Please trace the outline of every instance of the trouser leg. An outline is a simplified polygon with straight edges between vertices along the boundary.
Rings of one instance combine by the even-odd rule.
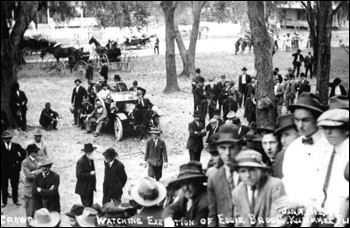
[[[9,178],[7,176],[1,175],[1,188],[2,198],[3,204],[7,204],[8,196],[8,180]]]
[[[195,161],[196,159],[196,152],[193,150],[189,149],[190,161]]]
[[[27,220],[26,223],[27,227],[29,227],[29,219],[34,219],[35,209],[35,201],[33,197],[31,197],[25,196],[25,207]]]
[[[102,128],[104,125],[104,121],[101,121],[97,124],[95,133],[98,134],[100,133]]]
[[[195,155],[195,160],[199,162],[200,162],[201,158],[201,156],[202,150],[200,149],[199,148]]]
[[[27,119],[26,115],[27,111],[26,110],[22,110],[22,120],[21,127],[23,131],[24,129],[24,132],[27,128]]]
[[[17,173],[11,174],[10,183],[11,181],[12,194],[12,198],[14,203],[18,203],[18,193],[19,177],[19,172],[15,172]]]
[[[89,197],[82,197],[81,195],[81,201],[83,206],[86,207],[92,207],[93,203],[93,192],[91,192]]]

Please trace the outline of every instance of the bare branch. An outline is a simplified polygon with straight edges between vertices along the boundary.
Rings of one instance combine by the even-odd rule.
[[[335,10],[333,10],[332,15],[333,17],[335,15],[340,8],[344,5],[346,1],[341,1],[343,2],[340,2],[338,6],[337,6]]]
[[[305,1],[300,1],[300,2],[305,9],[308,9],[308,6],[303,2]]]

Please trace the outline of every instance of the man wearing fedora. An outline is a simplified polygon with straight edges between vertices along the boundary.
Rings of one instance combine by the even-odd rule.
[[[303,61],[304,61],[304,58],[302,54],[301,55],[301,51],[299,48],[296,53],[292,54],[293,58],[293,73],[294,75],[295,71],[297,71],[296,75],[297,79],[299,77],[300,69],[301,66]]]
[[[33,189],[33,182],[36,176],[40,174],[42,172],[38,164],[38,152],[41,150],[34,144],[29,144],[26,150],[29,156],[22,162],[22,168],[21,172],[24,178],[24,191],[23,191],[25,199],[25,206],[26,214],[27,218],[34,218],[35,208],[35,202],[32,191]],[[28,221],[27,224],[28,226]]]
[[[204,90],[204,85],[205,79],[202,77],[201,77],[198,79],[198,83],[196,87],[193,91],[194,101],[194,106],[195,110],[193,111],[200,111],[201,109],[202,100],[203,102],[206,98]]]
[[[215,80],[214,77],[210,77],[209,80],[209,85],[208,83],[205,87],[205,93],[207,94],[211,94],[213,96],[213,100],[216,102],[218,101],[220,90],[218,89],[218,85],[216,84],[214,80]]]
[[[35,213],[34,220],[33,220],[29,223],[29,227],[59,227],[60,225],[61,220],[60,215],[59,213],[55,211],[51,211],[51,212],[47,209],[45,208],[44,208],[37,210]]]
[[[222,109],[222,105],[225,99],[222,95],[221,91],[222,92],[225,89],[226,85],[225,86],[226,82],[226,75],[221,75],[221,80],[218,84],[217,82],[217,88],[219,95],[218,94],[219,106],[220,113]]]
[[[88,115],[87,120],[87,127],[86,125],[87,132],[88,134],[92,132],[92,124],[95,123],[96,123],[96,128],[94,136],[97,137],[99,136],[102,128],[108,121],[108,113],[106,108],[100,100],[97,100],[96,102],[94,111],[90,114]]]
[[[93,203],[94,195],[95,190],[96,192],[96,176],[94,160],[94,151],[97,149],[90,143],[84,145],[84,149],[81,150],[85,153],[78,161],[76,167],[76,175],[77,181],[75,191],[75,193],[79,195],[81,199],[82,204],[86,207],[92,207]]]
[[[286,84],[285,95],[285,102],[287,109],[288,109],[290,105],[293,105],[296,97],[297,89],[297,83],[296,83],[294,74],[289,74],[289,80]]]
[[[26,114],[28,109],[27,106],[28,100],[26,96],[25,92],[21,91],[19,83],[16,82],[13,86],[12,89],[10,97],[9,105],[12,115],[18,126],[16,127],[20,127],[23,131],[26,131],[27,127],[27,121]]]
[[[190,123],[188,128],[189,130],[189,136],[186,149],[189,149],[190,161],[196,160],[194,161],[200,161],[201,157],[201,154],[204,147],[203,142],[203,138],[206,134],[205,128],[204,124],[200,121],[201,116],[202,116],[200,112],[195,112],[193,116],[194,117],[194,121]]]
[[[233,125],[224,124],[220,129],[217,137],[214,137],[213,142],[216,146],[219,153],[220,157],[224,164],[215,174],[209,176],[207,191],[208,191],[209,213],[209,227],[228,227],[233,226],[233,224],[224,222],[227,218],[230,222],[233,215],[232,192],[235,187],[238,186],[239,180],[239,176],[237,172],[234,172],[234,158],[242,149],[241,141],[239,138],[238,129]]]
[[[240,218],[243,220],[235,225],[235,227],[265,227],[270,226],[273,224],[278,225],[278,227],[283,227],[284,223],[277,222],[282,218],[282,214],[275,210],[274,206],[274,202],[281,197],[286,195],[284,185],[280,179],[269,176],[268,171],[269,167],[264,164],[262,160],[262,156],[259,152],[252,150],[245,150],[236,156],[236,168],[242,181],[234,190],[232,194],[234,209],[234,215],[236,219]],[[271,223],[271,221],[276,221]]]
[[[226,119],[227,119],[225,123],[225,124],[229,124],[234,125],[233,121],[236,117],[236,113],[233,111],[231,111],[227,114]]]
[[[108,69],[109,71],[107,63],[105,59],[102,59],[102,64],[101,68],[99,72],[100,76],[104,78],[105,80],[105,84],[107,84],[108,78]]]
[[[45,109],[43,109],[39,121],[40,125],[44,127],[44,129],[49,130],[57,130],[57,126],[59,115],[59,114],[51,109],[51,105],[50,103],[46,103],[45,105]]]
[[[284,197],[280,200],[278,200],[277,206],[278,210],[287,210],[313,204],[318,194],[322,194],[322,188],[324,176],[324,170],[328,165],[330,153],[333,149],[322,131],[317,127],[317,120],[322,113],[323,113],[324,107],[319,98],[313,94],[307,93],[303,93],[296,104],[289,107],[290,110],[293,114],[294,122],[301,136],[291,143],[285,153],[283,165],[283,182],[286,188],[288,197]],[[297,169],[295,168],[297,163]]]
[[[245,100],[247,99],[246,88],[247,84],[251,83],[251,76],[247,74],[247,70],[249,70],[245,67],[243,67],[242,70],[243,74],[239,76],[239,84],[238,88],[239,92],[243,95],[243,97],[242,101],[241,100],[239,104],[241,108],[242,106],[242,102],[243,100],[245,104]]]
[[[144,95],[142,91],[138,91],[137,94],[138,98],[135,102],[135,108],[133,111],[134,116],[135,120],[135,125],[137,126],[141,125],[142,132],[141,133],[139,141],[140,140],[141,141],[145,135],[147,131],[148,125],[148,123],[152,116],[151,111],[153,107],[153,105],[149,99],[145,98],[144,99]]]
[[[172,187],[177,189],[182,188],[183,196],[176,202],[165,209],[162,216],[164,220],[164,227],[175,227],[174,225],[179,226],[178,222],[182,220],[189,222],[194,222],[193,227],[207,227],[208,209],[208,200],[207,195],[206,188],[203,184],[207,182],[207,178],[204,173],[202,169],[202,164],[196,161],[192,161],[184,165],[180,166],[180,173],[177,179],[170,183]]]
[[[218,120],[214,118],[213,118],[208,122],[210,123],[206,126],[206,130],[208,133],[208,135],[206,143],[209,143],[210,142],[210,138],[211,136],[219,131],[219,127],[220,127],[218,123]]]
[[[138,86],[138,82],[136,81],[133,82],[133,87],[129,88],[129,91],[138,92],[138,91],[142,91],[143,95],[144,96],[145,96],[147,91],[143,88]]]
[[[302,72],[300,75],[300,80],[297,85],[298,96],[299,98],[301,94],[305,92],[310,92],[311,90],[311,86],[309,81],[305,79],[307,78],[306,77],[305,73]]]
[[[146,167],[148,164],[148,176],[155,179],[157,181],[159,181],[162,177],[163,163],[165,168],[169,167],[168,166],[168,158],[166,146],[165,142],[159,138],[161,131],[157,129],[151,129],[150,134],[152,135],[152,139],[150,139],[147,143],[146,147],[146,151],[144,160]]]
[[[12,191],[12,195],[13,203],[18,206],[20,205],[18,201],[18,188],[20,176],[21,164],[24,159],[25,159],[26,155],[26,151],[18,144],[12,142],[13,135],[10,131],[6,131],[2,134],[1,147],[1,183],[2,201],[3,203],[2,208],[6,207],[8,198],[8,184],[10,179]]]
[[[305,73],[306,79],[308,75],[309,70],[310,72],[310,79],[314,78],[313,77],[313,68],[314,64],[316,64],[314,57],[313,57],[311,52],[308,52],[308,56],[307,54],[304,59]]]
[[[162,220],[162,216],[163,208],[161,204],[165,199],[167,195],[166,187],[162,184],[149,177],[143,177],[136,186],[135,185],[131,191],[131,195],[134,201],[138,204],[143,207],[142,211],[129,219],[136,221],[138,219],[142,220],[142,224],[131,224],[126,227],[165,227]],[[148,218],[152,218],[152,220],[148,220]]]
[[[60,179],[59,175],[51,170],[53,162],[50,157],[46,157],[41,160],[38,164],[42,171],[40,174],[35,177],[33,184],[33,196],[35,199],[35,209],[38,210],[44,208],[52,212],[56,212],[60,213],[61,209],[59,191]]]
[[[216,102],[212,99],[214,98],[212,94],[206,94],[206,100],[203,100],[200,107],[201,107],[200,112],[201,110],[201,120],[204,125],[211,119],[212,119],[214,114],[214,110],[216,109]]]
[[[254,76],[251,77],[251,82],[247,84],[245,89],[246,91],[245,90],[246,95],[245,99],[247,99],[251,97],[251,93],[252,95],[253,93],[256,89],[257,85],[256,80],[257,82],[257,78]]]
[[[76,84],[76,88],[73,89],[71,100],[72,107],[74,108],[74,125],[78,125],[76,126],[80,127],[79,119],[81,112],[82,106],[82,102],[84,97],[87,98],[87,92],[85,88],[81,86],[81,82],[82,83],[80,79],[77,79],[73,82]]]
[[[109,202],[113,202],[117,206],[121,204],[121,198],[123,194],[123,189],[127,181],[127,176],[124,165],[116,158],[118,155],[114,149],[111,148],[102,153],[105,158],[105,176],[103,186],[103,205]]]
[[[34,138],[27,143],[27,147],[32,144],[35,144],[40,150],[39,149],[38,156],[41,157],[50,156],[47,144],[42,138],[42,133],[40,129],[36,129],[33,134]]]
[[[277,128],[275,131],[275,135],[277,135],[280,139],[281,144],[283,148],[281,152],[276,155],[274,170],[274,176],[278,178],[283,178],[283,164],[284,160],[285,152],[288,148],[290,144],[300,136],[294,122],[294,115],[292,114],[289,114],[278,117],[277,122]]]

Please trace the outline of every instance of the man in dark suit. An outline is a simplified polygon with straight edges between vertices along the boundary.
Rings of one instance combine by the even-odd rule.
[[[16,127],[20,127],[23,131],[26,131],[27,127],[27,120],[26,116],[27,110],[27,106],[28,100],[25,93],[24,92],[20,90],[20,87],[18,83],[15,83],[12,88],[12,91],[10,97],[10,101],[9,106],[13,116],[18,126]]]
[[[142,124],[142,130],[139,141],[140,139],[140,142],[145,135],[148,127],[148,123],[152,116],[151,111],[153,107],[153,105],[149,99],[145,98],[144,99],[144,95],[142,91],[138,91],[137,93],[138,99],[135,103],[136,104],[135,108],[133,112],[135,120],[135,125],[137,126]]]
[[[225,125],[225,121],[222,119],[221,118],[221,110],[217,109],[215,109],[213,115],[214,113],[214,118],[218,120],[218,125],[219,127],[223,125],[224,123]]]
[[[105,84],[107,84],[108,78],[108,66],[105,59],[102,59],[102,63],[103,63],[102,65],[99,74],[100,72],[100,76],[102,76],[105,80]]]
[[[21,166],[22,161],[25,159],[26,155],[25,151],[19,144],[11,142],[13,136],[10,131],[5,131],[1,137],[2,138],[1,145],[1,183],[2,201],[3,203],[2,208],[6,207],[8,198],[8,187],[9,179],[11,183],[13,203],[18,206],[20,205],[18,201],[18,188],[20,176]]]
[[[206,131],[209,132],[208,135],[206,143],[209,143],[210,142],[210,138],[211,136],[219,131],[219,127],[220,127],[218,124],[219,121],[217,119],[213,118],[209,121],[209,123],[206,127]]]
[[[85,155],[81,157],[77,163],[76,168],[76,174],[77,182],[76,186],[75,191],[76,194],[80,195],[82,203],[83,206],[88,207],[92,207],[93,203],[94,193],[96,190],[96,175],[94,161],[94,152],[96,148],[90,143],[84,145],[84,149],[81,151],[85,152]]]
[[[188,140],[186,149],[190,150],[189,151],[190,157],[190,161],[200,161],[202,151],[204,147],[203,142],[203,137],[206,135],[204,123],[200,122],[201,114],[200,112],[195,112],[194,115],[194,121],[189,124],[189,138]]]
[[[305,73],[306,79],[309,71],[310,71],[310,79],[314,78],[313,77],[313,65],[315,64],[315,60],[311,53],[312,52],[308,52],[308,54],[304,59]]]
[[[300,81],[298,82],[297,89],[298,93],[298,97],[304,92],[309,92],[311,91],[311,87],[310,83],[305,77],[305,73],[301,73],[300,76]]]
[[[76,88],[73,89],[72,97],[71,99],[72,107],[74,107],[74,125],[76,125],[79,127],[80,127],[80,123],[79,119],[81,114],[82,106],[82,102],[84,98],[87,98],[87,92],[85,88],[81,86],[81,82],[82,83],[80,79],[77,79],[73,82],[76,84]]]
[[[232,122],[238,129],[238,135],[239,133],[238,137],[241,139],[243,139],[243,137],[247,135],[247,134],[250,130],[251,129],[247,126],[242,125],[241,122],[240,118],[236,118],[238,117],[234,118]]]
[[[248,99],[251,98],[252,93],[255,91],[256,87],[256,79],[258,79],[254,76],[251,77],[251,82],[247,84],[245,94],[246,92],[246,98],[244,99]]]
[[[331,90],[330,97],[342,95],[346,96],[347,95],[348,95],[343,85],[341,85],[342,81],[340,78],[335,78],[333,82],[334,83],[329,83],[329,87],[331,87]]]
[[[236,113],[238,109],[238,104],[233,98],[233,94],[231,94],[227,97],[229,98],[225,100],[223,104],[223,109],[224,121],[228,120],[227,119],[227,115],[230,111],[234,111]]]
[[[151,138],[147,143],[145,156],[144,160],[146,168],[148,164],[148,176],[155,179],[157,181],[159,181],[162,177],[163,163],[165,168],[169,167],[168,166],[168,158],[166,146],[165,142],[159,138],[161,131],[157,129],[153,129],[149,132],[152,136],[152,140]]]
[[[133,91],[135,92],[142,91],[143,95],[144,97],[147,91],[143,88],[141,87],[138,87],[138,82],[136,81],[133,82],[133,87],[130,88],[129,91]]]
[[[2,135],[4,131],[8,129],[9,126],[9,122],[6,114],[3,110],[1,105],[1,132],[0,134]]]
[[[194,91],[193,92],[194,100],[195,110],[193,111],[200,111],[202,101],[205,100],[204,87],[203,89],[204,85],[205,79],[201,77],[200,76],[198,84]]]
[[[206,94],[206,100],[203,100],[200,107],[201,107],[201,121],[205,126],[206,122],[206,117],[209,113],[209,120],[212,119],[214,114],[213,115],[215,108],[216,110],[216,103],[213,99],[213,95],[209,94]]]
[[[239,91],[243,96],[243,97],[242,101],[240,101],[240,107],[242,107],[242,102],[243,101],[245,102],[246,98],[247,100],[246,88],[247,84],[251,83],[251,76],[247,74],[247,68],[245,67],[242,69],[243,73],[243,74],[239,76],[239,85],[238,89]]]
[[[45,158],[38,163],[42,170],[42,173],[36,176],[33,183],[33,196],[35,199],[35,209],[38,210],[44,208],[51,212],[56,212],[60,213],[61,209],[60,202],[59,187],[60,183],[60,179],[59,175],[52,171],[51,169],[53,162],[50,158]]]
[[[220,113],[222,109],[222,105],[225,99],[223,98],[225,97],[222,97],[221,91],[226,88],[226,75],[222,75],[221,77],[221,81],[217,84],[217,89],[219,94],[218,97],[219,103],[219,107]]]
[[[219,93],[220,95],[221,90],[218,89],[218,85],[214,83],[214,79],[212,76],[209,80],[209,85],[208,83],[205,87],[205,94],[208,95],[212,95],[214,101],[217,102],[219,98]]]
[[[295,71],[297,71],[296,75],[297,79],[299,77],[300,69],[301,65],[304,60],[304,58],[302,54],[301,56],[301,51],[299,48],[296,53],[292,54],[293,58],[294,58],[293,60],[293,64],[294,68],[293,69],[293,73],[294,75]]]
[[[110,148],[102,154],[105,158],[105,175],[103,187],[103,205],[109,202],[113,202],[117,206],[121,204],[121,198],[123,194],[123,189],[127,181],[127,176],[124,165],[116,158],[118,155],[114,149]]]

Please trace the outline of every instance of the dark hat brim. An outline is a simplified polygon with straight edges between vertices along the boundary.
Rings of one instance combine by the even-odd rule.
[[[76,83],[78,80],[81,84],[83,82],[79,79],[77,79],[73,82]]]
[[[290,105],[289,108],[290,111],[293,112],[297,109],[307,109],[313,111],[315,111],[322,114],[324,111],[321,109],[313,106],[301,104],[293,104],[295,105]]]
[[[207,182],[208,178],[203,174],[195,174],[191,175],[185,175],[181,177],[180,177],[173,181],[169,183],[169,188],[180,188],[182,184],[183,183],[189,181],[197,183],[203,183]]]
[[[279,134],[284,130],[292,127],[296,125],[294,124],[288,124],[290,125],[286,125],[282,127],[276,129],[274,133],[277,134]]]
[[[80,151],[84,152],[88,152],[86,153],[92,152],[97,149],[97,147],[93,147],[93,150],[87,150],[83,149]]]

